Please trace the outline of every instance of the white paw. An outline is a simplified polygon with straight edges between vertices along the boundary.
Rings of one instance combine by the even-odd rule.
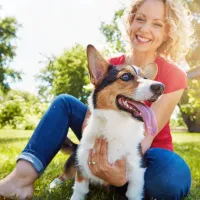
[[[64,183],[63,181],[58,178],[55,179],[51,182],[49,187],[50,189],[50,190],[55,188],[60,185]]]
[[[133,191],[127,190],[126,195],[128,199],[129,200],[142,200],[143,196],[140,192],[138,193],[137,193]]]
[[[73,193],[72,198],[71,196],[70,200],[84,200],[85,199],[85,195],[77,194],[78,193]]]
[[[142,200],[142,196],[130,196],[128,197],[127,195],[128,200]]]

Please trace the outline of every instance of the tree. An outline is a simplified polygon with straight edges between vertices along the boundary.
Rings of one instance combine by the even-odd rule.
[[[57,57],[53,56],[47,60],[48,64],[44,69],[42,69],[40,73],[36,78],[40,81],[39,90],[40,97],[48,101],[47,97],[51,98],[60,94],[65,93],[71,94],[79,99],[85,104],[89,93],[83,86],[89,84],[89,80],[87,67],[87,63],[86,52],[85,48],[80,45],[76,45],[71,49],[66,50],[61,56]]]
[[[111,23],[109,24],[105,24],[107,23],[102,22],[100,28],[101,33],[105,36],[106,41],[109,45],[114,53],[119,52],[125,52],[125,44],[122,37],[122,34],[119,28],[118,23],[118,19],[120,19],[123,14],[124,10],[125,9],[121,9],[115,12],[117,13],[114,14],[114,18],[113,18]]]
[[[180,111],[184,121],[188,128],[188,131],[191,132],[200,132],[200,94],[199,90],[200,86],[200,81],[196,80],[189,80],[189,87],[190,87],[188,91],[185,91],[185,92],[179,104]]]
[[[200,85],[200,81],[196,80],[189,80],[188,82],[189,88],[183,95],[183,96],[180,103],[179,104],[180,111],[184,121],[186,124],[188,128],[189,132],[200,132],[200,90],[199,92]],[[200,1],[196,0],[185,0],[188,4],[188,6],[193,16],[193,24],[195,29],[194,38],[195,36],[195,41],[193,47],[186,57],[187,62],[188,62],[191,67],[192,68],[196,66],[200,66],[200,53],[199,55],[200,49]]]
[[[16,33],[19,27],[15,18],[7,17],[5,18],[0,18],[0,90],[4,93],[8,92],[10,89],[9,80],[15,81],[20,80],[21,80],[21,76],[20,75],[21,73],[9,67],[9,63],[12,61],[15,56],[15,52],[16,48],[14,44],[14,43],[17,38]]]
[[[36,96],[30,93],[22,91],[10,90],[0,98],[0,128],[6,128],[31,130],[35,128],[38,122],[39,121],[49,105],[46,103],[41,103],[39,98]]]
[[[200,49],[200,1],[196,0],[185,0],[188,4],[188,6],[190,10],[193,17],[193,25],[195,30],[194,35],[195,42],[194,43],[193,47],[186,57],[186,59],[191,67],[196,66],[200,66],[200,53],[199,55]]]
[[[200,106],[199,99],[200,93],[198,87],[200,86],[200,82],[195,80],[191,80],[193,81],[189,81],[189,88],[190,89],[185,92],[181,101],[179,104],[180,111],[184,121],[186,124],[190,132],[200,132]],[[190,10],[193,17],[193,22],[195,30],[195,42],[191,50],[186,57],[187,62],[188,62],[191,67],[196,66],[200,66],[200,53],[199,55],[200,49],[200,1],[198,0],[184,0],[184,1],[188,6]],[[119,19],[123,14],[124,9],[123,8],[118,11],[115,14],[110,24],[102,23],[100,29],[101,33],[105,36],[107,42],[113,50],[113,52],[125,52],[124,44],[120,30],[118,25],[118,21]]]

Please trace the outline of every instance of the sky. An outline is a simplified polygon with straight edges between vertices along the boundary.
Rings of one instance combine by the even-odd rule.
[[[63,53],[64,49],[67,49],[78,43],[83,45],[92,44],[98,48],[101,48],[104,42],[104,38],[99,31],[100,24],[102,21],[106,22],[110,22],[113,16],[115,11],[122,7],[122,0],[47,0],[0,0],[1,9],[0,12],[0,17],[12,16],[15,17],[22,26],[17,33],[18,38],[17,43],[16,57],[10,66],[16,70],[20,70],[24,73],[22,77],[23,81],[19,83],[12,84],[12,88],[15,89],[25,90],[36,94],[36,88],[37,84],[35,80],[34,75],[38,74],[41,68],[45,67],[44,61],[46,60],[45,56],[57,55],[58,56]]]

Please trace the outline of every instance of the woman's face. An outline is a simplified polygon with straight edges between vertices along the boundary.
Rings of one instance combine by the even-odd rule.
[[[160,0],[145,0],[143,4],[139,7],[135,15],[131,24],[131,29],[130,36],[133,48],[136,50],[140,51],[155,52],[160,45],[167,39],[166,31],[167,28],[165,24],[165,10],[164,3]]]

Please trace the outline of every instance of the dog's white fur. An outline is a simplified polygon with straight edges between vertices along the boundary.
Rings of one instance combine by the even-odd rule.
[[[126,155],[127,167],[127,179],[129,182],[127,193],[127,197],[131,200],[142,199],[142,194],[144,182],[144,175],[145,169],[140,167],[141,161],[141,155],[139,155],[138,145],[142,140],[144,136],[144,124],[141,122],[132,119],[131,115],[122,111],[104,110],[94,110],[91,116],[88,121],[88,124],[85,129],[77,152],[78,164],[79,168],[83,174],[84,177],[92,182],[97,183],[103,184],[103,180],[93,175],[88,167],[88,163],[89,151],[94,147],[95,139],[102,136],[107,140],[108,144],[108,160],[110,164],[112,164]],[[88,190],[87,188],[82,194],[84,196],[87,194]],[[72,197],[71,200],[78,200]],[[74,190],[75,193],[81,191]],[[83,197],[80,199],[84,199]]]

